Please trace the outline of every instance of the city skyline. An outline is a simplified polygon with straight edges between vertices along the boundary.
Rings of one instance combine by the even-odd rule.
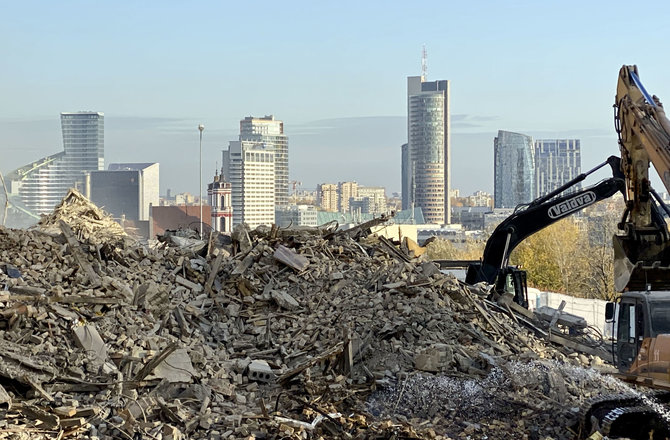
[[[197,192],[198,162],[188,163],[197,149],[198,123],[208,126],[203,138],[204,176],[213,176],[221,149],[236,135],[238,121],[244,116],[274,114],[286,123],[286,134],[291,138],[290,179],[302,181],[304,187],[314,187],[318,182],[355,180],[364,185],[384,185],[390,192],[400,192],[399,145],[406,143],[405,77],[421,74],[421,48],[425,43],[428,53],[428,79],[445,78],[452,83],[452,185],[466,195],[480,189],[493,193],[493,139],[499,129],[524,133],[537,138],[581,138],[583,166],[586,170],[618,151],[611,113],[618,70],[622,64],[638,64],[646,89],[667,101],[670,97],[670,85],[665,81],[670,65],[659,57],[664,34],[660,27],[646,27],[632,36],[610,31],[628,24],[622,13],[623,1],[605,5],[564,2],[498,4],[493,2],[449,5],[450,22],[446,25],[441,14],[425,15],[424,10],[445,8],[439,1],[413,11],[395,4],[379,3],[326,5],[310,4],[295,8],[264,2],[254,11],[241,6],[199,2],[201,13],[170,2],[157,5],[122,2],[112,5],[52,4],[48,2],[13,3],[0,5],[3,16],[1,58],[7,64],[0,72],[0,90],[7,105],[0,107],[0,171],[5,172],[62,150],[57,115],[63,111],[94,110],[106,113],[106,162],[161,162],[161,190]],[[670,17],[670,5],[653,1],[646,6],[658,18]],[[241,32],[252,17],[259,33]],[[262,31],[281,21],[282,33]],[[533,26],[506,26],[508,22],[529,23]],[[570,33],[557,23],[570,23]]]

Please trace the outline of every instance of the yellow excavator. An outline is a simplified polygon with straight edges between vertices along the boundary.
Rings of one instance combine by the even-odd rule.
[[[623,380],[670,392],[670,236],[664,214],[670,218],[670,210],[651,186],[649,175],[650,163],[654,166],[666,189],[670,192],[670,123],[658,98],[649,94],[641,84],[637,66],[623,66],[619,73],[615,105],[615,124],[621,156],[621,171],[624,177],[626,207],[618,227],[620,231],[613,239],[615,255],[614,269],[615,287],[620,294],[617,300],[606,306],[606,320],[612,323],[615,335],[612,343],[613,361]],[[623,396],[605,396],[592,404],[582,420],[581,432],[586,435],[595,430],[607,436],[646,439],[670,439],[670,419],[641,396],[635,394]],[[661,405],[670,401],[670,393],[663,393],[656,396]]]

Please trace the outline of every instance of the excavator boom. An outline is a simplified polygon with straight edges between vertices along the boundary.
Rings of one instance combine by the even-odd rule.
[[[670,290],[670,240],[667,227],[658,207],[663,205],[660,199],[656,200],[649,180],[649,163],[653,164],[665,187],[670,192],[670,123],[658,98],[649,94],[640,82],[637,66],[623,66],[619,73],[615,103],[615,124],[618,135],[621,155],[621,168],[626,182],[626,210],[620,226],[623,233],[614,237],[615,262],[614,267],[615,286],[618,291],[629,290]]]

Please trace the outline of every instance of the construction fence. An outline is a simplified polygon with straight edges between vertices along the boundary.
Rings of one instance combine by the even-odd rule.
[[[534,288],[528,288],[529,306],[531,310],[544,306],[552,307],[557,309],[563,300],[567,303],[562,311],[582,317],[587,321],[589,325],[595,327],[606,337],[611,333],[611,325],[608,329],[605,322],[605,307],[606,301],[597,299],[580,298],[553,292],[544,292]]]

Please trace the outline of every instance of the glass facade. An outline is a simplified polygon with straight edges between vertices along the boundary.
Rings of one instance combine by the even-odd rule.
[[[499,130],[494,142],[494,208],[513,208],[520,204],[528,203],[534,199],[535,189],[535,152],[532,138],[526,135]]]
[[[262,224],[270,226],[275,222],[275,160],[273,148],[260,143],[245,141],[231,141],[228,150],[224,150],[223,155],[226,166],[227,178],[231,185],[232,190],[231,199],[232,203],[233,225],[246,223],[250,228],[254,228]]]
[[[581,162],[580,139],[551,139],[549,140],[536,140],[534,145],[535,151],[535,198],[544,195],[558,188],[578,176],[581,172]],[[581,189],[581,184],[577,184],[567,191],[571,192]]]
[[[284,133],[284,129],[283,122],[274,118],[271,114],[262,118],[247,117],[240,122],[240,133],[239,140],[260,143],[271,149],[274,153],[275,167],[275,204],[278,206],[288,205],[289,199],[289,167],[288,138]]]
[[[24,167],[12,173],[19,187],[18,191],[22,202],[29,210],[37,214],[48,214],[62,199],[67,193],[69,189],[74,187],[84,192],[84,181],[86,172],[104,170],[104,114],[99,112],[77,112],[75,113],[61,113],[61,121],[64,151],[39,161],[30,166]]]
[[[411,180],[411,171],[410,167],[411,165],[409,157],[409,145],[404,143],[401,147],[401,187],[402,203],[401,208],[404,210],[410,209],[410,188],[412,187]]]
[[[430,82],[425,82],[423,77],[408,77],[408,140],[407,147],[403,146],[402,165],[403,208],[421,207],[426,223],[445,224],[450,222],[450,201],[448,196],[450,187],[450,124],[449,95],[449,82],[445,80]]]

